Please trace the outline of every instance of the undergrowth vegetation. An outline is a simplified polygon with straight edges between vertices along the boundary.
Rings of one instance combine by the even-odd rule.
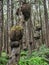
[[[0,59],[0,65],[6,65],[8,61],[9,58],[6,52],[4,50],[1,54]]]
[[[19,65],[49,65],[49,48],[46,47],[46,45],[42,45],[39,49],[40,50],[33,50],[31,55],[29,57],[28,55],[28,51],[22,51],[21,53],[20,62],[19,60]]]
[[[44,45],[43,45],[38,49],[40,50],[33,50],[31,55],[29,56],[28,54],[30,53],[27,51],[21,51],[21,56],[19,61],[19,65],[49,65],[49,48],[48,48]],[[5,51],[4,50],[1,54],[0,59],[0,65],[6,65],[9,59],[9,58]]]

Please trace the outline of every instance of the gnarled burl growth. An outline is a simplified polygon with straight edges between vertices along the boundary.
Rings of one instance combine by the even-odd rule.
[[[30,4],[23,2],[21,8],[18,8],[16,11],[16,15],[20,16],[19,15],[19,12],[21,11],[24,17],[25,22],[26,21],[30,18],[31,10]],[[20,10],[20,9],[21,9],[22,10]]]
[[[30,17],[31,7],[30,9],[30,4],[26,3],[23,3],[21,7],[22,14],[24,15],[24,20],[26,20],[27,21]]]
[[[18,63],[20,56],[20,52],[21,48],[20,50],[21,46],[20,48],[22,38],[23,36],[23,27],[21,26],[13,26],[10,31],[10,35],[11,45],[11,57],[10,55],[11,59],[10,57],[8,64],[7,62],[7,65],[16,65],[17,64],[18,65]]]
[[[23,27],[21,26],[14,26],[11,28],[10,35],[10,40],[13,41],[18,41],[22,39],[23,33]]]

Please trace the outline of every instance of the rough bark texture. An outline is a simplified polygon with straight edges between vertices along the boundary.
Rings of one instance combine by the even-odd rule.
[[[3,42],[3,0],[0,0],[0,51],[1,53]]]
[[[48,28],[48,16],[46,4],[46,0],[43,0],[44,10],[45,21],[46,29],[46,44],[48,48],[49,46],[49,42],[48,35],[49,37]]]
[[[11,55],[8,63],[6,64],[9,65],[16,65],[17,64],[18,65],[18,62],[20,58],[20,52],[21,48],[20,50],[21,46],[20,48],[21,42],[22,41],[13,41],[15,42],[11,42],[11,44],[16,44],[16,47],[12,47],[11,50]],[[19,43],[19,47],[18,45]]]
[[[42,42],[40,43],[44,44],[44,39],[43,30],[42,21],[43,23],[41,15],[41,10],[40,6],[41,6],[39,1],[39,14],[40,18],[41,30],[41,40]]]
[[[10,12],[9,5],[10,7],[9,2],[11,1],[7,0],[7,21],[6,26],[7,24],[6,29],[6,41],[7,39],[6,43],[7,53],[9,53],[9,34],[8,33],[9,29],[8,25],[9,27],[10,17]]]
[[[14,24],[14,20],[13,13],[14,3],[13,5],[13,0],[11,0],[11,26],[15,25]]]

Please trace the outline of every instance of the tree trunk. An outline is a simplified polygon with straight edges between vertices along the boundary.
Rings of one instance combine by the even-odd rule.
[[[43,35],[44,37],[43,33],[42,24],[42,20],[41,13],[40,2],[39,3],[39,14],[40,18],[41,30],[41,36],[42,40],[41,38],[42,44],[44,44],[44,40]]]
[[[48,1],[48,9],[49,7],[49,0]]]
[[[11,26],[15,25],[14,24],[14,20],[13,13],[14,3],[13,5],[13,0],[11,0]]]
[[[39,49],[40,45],[41,45],[41,41],[40,30],[36,30],[37,29],[36,24],[37,26],[36,22],[37,23],[40,25],[39,17],[38,6],[38,2],[39,1],[35,0],[35,4],[36,14],[35,12],[36,16],[35,26],[35,32],[34,30],[35,34],[34,32],[35,40],[35,48]],[[39,39],[35,39],[38,38],[39,37]]]
[[[8,25],[10,21],[10,15],[9,4],[9,2],[11,1],[7,0],[7,26],[6,31],[6,35],[7,39],[6,37],[7,43],[7,53],[9,53],[9,37],[8,32],[9,30]]]
[[[3,42],[3,0],[0,0],[0,53],[1,53]]]
[[[46,29],[46,44],[48,48],[49,46],[49,42],[48,35],[49,37],[48,29],[49,31],[48,26],[48,16],[46,4],[46,0],[43,0],[44,10],[45,21]]]

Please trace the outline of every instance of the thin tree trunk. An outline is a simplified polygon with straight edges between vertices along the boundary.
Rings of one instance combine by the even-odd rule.
[[[48,9],[49,7],[49,0],[48,1]]]
[[[46,29],[46,44],[48,48],[49,46],[49,42],[48,35],[49,37],[48,29],[49,31],[48,26],[48,16],[46,4],[46,0],[43,0],[44,10],[45,21]]]
[[[31,51],[35,48],[34,44],[35,46],[34,41],[34,32],[33,28],[34,30],[32,19],[32,8],[30,3],[31,12],[29,13],[31,13],[30,17],[30,21],[31,31],[31,41],[30,45],[31,47]]]
[[[9,4],[9,0],[7,0],[7,33],[6,31],[7,35],[7,53],[9,53],[9,37],[8,32],[9,28],[8,30],[8,25],[10,21],[10,17],[9,19],[10,15]]]
[[[3,42],[3,0],[0,0],[0,53],[1,53]]]
[[[13,13],[14,3],[13,5],[13,0],[11,0],[11,26],[15,25],[14,24],[14,20]]]

